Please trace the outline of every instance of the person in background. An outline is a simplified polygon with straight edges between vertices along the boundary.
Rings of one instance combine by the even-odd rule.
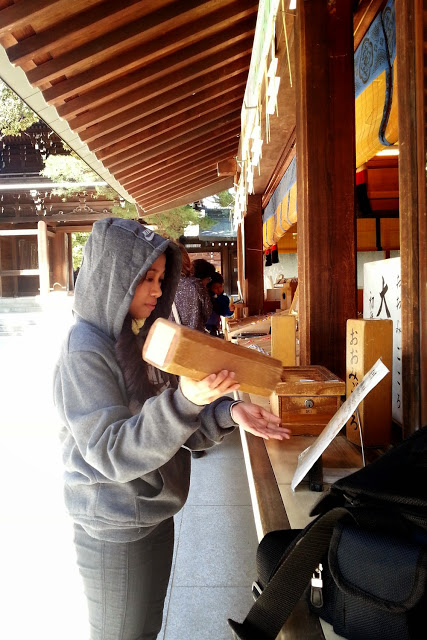
[[[191,328],[204,332],[206,323],[212,311],[212,303],[208,292],[200,277],[195,277],[193,271],[193,264],[187,251],[182,244],[178,244],[182,259],[181,276],[179,280],[172,311],[169,320],[179,323]]]
[[[181,253],[182,261],[181,274],[171,314],[169,320],[177,322],[191,328],[204,332],[206,323],[212,312],[212,305],[211,298],[202,278],[193,276],[194,270],[194,264],[191,260],[187,251],[182,244],[178,244]],[[213,265],[202,259],[195,261],[198,275],[206,277],[206,283],[211,279],[209,274],[215,272]],[[206,450],[192,450],[192,456],[194,459],[202,457],[206,455]]]
[[[229,317],[233,316],[234,310],[234,303],[230,304],[230,300],[228,296],[224,294],[224,281],[222,275],[216,272],[207,287],[211,297],[213,311],[207,322],[206,327],[210,334],[216,336],[220,336],[221,332],[221,316],[225,317]]]
[[[195,277],[200,279],[203,285],[206,287],[216,272],[214,265],[204,259],[194,259],[193,262],[193,272]]]
[[[280,427],[280,419],[257,405],[233,400],[225,396],[239,387],[234,372],[227,370],[219,371],[198,381],[165,373],[144,362],[141,353],[148,331],[156,319],[169,317],[181,271],[181,258],[178,246],[132,220],[108,218],[95,222],[84,252],[84,256],[76,286],[73,311],[75,320],[63,345],[54,376],[54,398],[61,425],[60,435],[64,467],[65,503],[73,521],[77,560],[87,600],[91,640],[156,640],[162,625],[162,614],[172,563],[174,540],[174,516],[185,504],[190,484],[191,450],[210,447],[220,443],[237,425],[259,437],[283,439],[289,437],[289,431]]]

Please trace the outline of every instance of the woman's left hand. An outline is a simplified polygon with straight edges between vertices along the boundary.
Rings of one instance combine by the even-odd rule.
[[[266,439],[271,438],[281,440],[290,438],[291,431],[281,426],[281,419],[270,412],[255,404],[244,402],[240,402],[231,407],[232,418],[240,427],[256,436]]]
[[[183,395],[194,404],[202,406],[210,403],[222,396],[234,391],[238,390],[240,385],[236,383],[234,372],[223,370],[216,374],[212,374],[203,379],[198,381],[182,376],[180,378],[180,385]]]

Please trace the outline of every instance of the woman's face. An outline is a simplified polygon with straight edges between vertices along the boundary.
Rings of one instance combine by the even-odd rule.
[[[161,285],[163,281],[165,272],[166,259],[163,253],[156,260],[136,288],[135,293],[129,308],[129,312],[132,317],[136,319],[148,318],[155,307],[158,299],[162,294]]]

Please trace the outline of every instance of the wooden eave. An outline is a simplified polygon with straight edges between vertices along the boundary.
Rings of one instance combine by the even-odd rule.
[[[267,205],[275,189],[279,183],[296,152],[297,142],[296,132],[295,75],[295,11],[285,11],[284,16],[279,9],[276,20],[276,55],[278,59],[277,73],[280,77],[280,84],[277,99],[277,114],[269,117],[269,143],[266,130],[265,113],[263,113],[262,131],[264,141],[259,169],[254,170],[254,193],[262,196],[262,204],[263,208]],[[377,14],[384,6],[387,0],[359,0],[355,5],[353,17],[354,51],[356,50]]]
[[[258,6],[258,0],[123,0],[119,3],[109,0],[22,0],[18,2],[0,0],[0,42],[12,64],[22,69],[34,90],[40,90],[44,105],[65,121],[88,153],[98,161],[140,207],[144,215],[196,200],[232,186],[234,176],[218,177],[217,166],[218,161],[237,156],[239,142],[241,109],[252,49]]]

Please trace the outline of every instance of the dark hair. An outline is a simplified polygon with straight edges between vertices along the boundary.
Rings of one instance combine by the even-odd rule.
[[[215,272],[212,277],[211,280],[210,284],[221,283],[219,284],[224,284],[224,279],[222,275],[218,272]]]
[[[204,259],[197,259],[193,261],[194,276],[199,279],[212,278],[216,272],[213,264]]]

